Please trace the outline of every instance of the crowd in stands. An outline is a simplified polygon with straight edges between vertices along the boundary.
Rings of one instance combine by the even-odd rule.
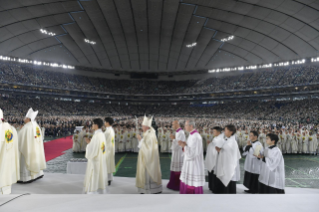
[[[35,110],[39,110],[39,114],[37,118],[38,123],[46,128],[48,135],[64,134],[68,134],[74,131],[75,126],[82,125],[90,125],[92,118],[110,116],[119,118],[141,116],[145,114],[151,114],[159,119],[167,117],[188,117],[195,118],[199,120],[207,118],[222,119],[229,119],[266,122],[271,124],[291,126],[298,128],[306,124],[319,125],[319,120],[318,109],[319,99],[307,99],[296,101],[267,101],[269,102],[256,101],[226,102],[222,104],[206,105],[173,105],[169,104],[155,105],[134,105],[130,104],[126,105],[110,104],[106,102],[76,102],[55,100],[51,98],[41,99],[31,99],[31,97],[19,98],[2,97],[0,100],[0,107],[4,112],[6,121],[19,126],[22,125],[27,110],[31,107]]]
[[[104,92],[116,94],[170,94],[185,93],[190,94],[205,93],[223,91],[239,90],[264,87],[285,86],[298,86],[319,83],[319,66],[311,65],[302,65],[282,67],[278,67],[238,73],[233,73],[235,75],[218,77],[218,74],[212,74],[211,78],[200,80],[168,81],[136,80],[118,80],[90,77],[59,72],[45,71],[40,67],[36,67],[13,62],[0,62],[0,82],[11,83],[19,83],[29,85],[50,87],[56,89],[62,89],[88,91],[95,92]]]

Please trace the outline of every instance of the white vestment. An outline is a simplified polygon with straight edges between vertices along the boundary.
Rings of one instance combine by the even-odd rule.
[[[274,146],[265,149],[264,154],[265,156],[264,161],[266,162],[262,162],[261,169],[259,177],[259,182],[260,182],[268,186],[279,189],[284,189],[285,187],[285,175],[284,160],[281,152],[278,147]]]
[[[14,127],[7,123],[2,123],[0,119],[0,195],[5,194],[11,194],[11,185],[17,182],[20,178],[19,152],[18,145],[18,135]]]
[[[293,137],[292,135],[291,148],[291,153],[295,153],[294,154],[298,153],[298,138],[295,134]]]
[[[79,134],[74,134],[73,137],[73,152],[80,152],[81,150],[81,141],[79,139]]]
[[[313,153],[312,154],[316,152],[317,144],[317,136],[315,135],[311,135],[313,136],[310,136],[308,140],[309,142],[309,153]]]
[[[258,141],[254,141],[256,142],[252,142],[252,147],[248,150],[250,151],[245,151],[246,146],[244,147],[243,148],[243,156],[246,156],[246,158],[244,166],[244,170],[251,173],[255,174],[259,174],[260,172],[261,164],[261,160],[254,156],[254,152],[255,148],[259,145],[261,146],[260,154],[263,154],[263,148],[262,144]]]
[[[306,134],[305,136],[301,136],[302,142],[302,152],[304,153],[308,153],[308,137]]]
[[[115,134],[113,129],[110,125],[110,127],[107,127],[105,133],[104,133],[106,140],[106,159],[108,174],[108,179],[109,181],[113,180],[113,174],[115,171]]]
[[[216,177],[220,179],[220,180],[224,185],[226,188],[230,182],[231,181],[239,181],[240,179],[240,174],[239,159],[241,158],[239,150],[238,145],[235,139],[235,135],[233,135],[225,141],[223,142],[223,146],[217,146],[221,149],[218,155],[216,166],[215,168],[216,172]]]
[[[154,128],[150,128],[150,129],[146,131],[143,135],[144,135],[143,139],[139,142],[139,146],[140,150],[139,150],[137,166],[136,179],[136,185],[139,193],[149,194],[154,193],[158,193],[162,192],[162,181],[161,176],[162,178],[159,156],[158,143]]]
[[[83,134],[81,144],[81,150],[82,152],[86,151],[86,145],[87,147],[86,138],[89,138],[90,134],[89,132],[84,131]]]
[[[170,170],[176,172],[181,172],[183,166],[183,162],[184,158],[182,147],[178,145],[178,141],[182,141],[184,142],[186,141],[186,137],[184,132],[180,127],[176,132],[175,138],[172,142],[172,146],[171,147],[172,151],[172,155],[171,162]]]
[[[137,153],[139,151],[138,146],[138,141],[136,137],[136,136],[138,132],[138,131],[135,130],[132,135],[132,148],[133,152]]]
[[[205,166],[208,171],[208,172],[212,172],[215,166],[217,161],[218,153],[215,147],[218,146],[222,146],[224,141],[224,134],[221,134],[214,138],[212,142],[210,142],[207,148],[207,152],[205,160]]]
[[[169,144],[168,146],[169,140],[168,132],[165,133],[163,133],[161,137],[161,152],[165,153],[168,152]]]
[[[95,131],[90,143],[86,147],[86,153],[85,157],[88,159],[86,172],[84,184],[84,193],[89,194],[100,194],[107,193],[108,181],[108,177],[106,153],[107,152],[106,147],[106,141],[105,136],[101,129]]]
[[[195,130],[193,130],[189,135],[188,139],[187,140],[187,146],[184,147],[184,160],[182,170],[180,177],[181,182],[189,186],[200,187],[205,185],[205,171],[202,144],[202,139],[199,133]]]
[[[19,139],[20,165],[20,181],[27,182],[38,178],[43,176],[43,170],[46,169],[46,161],[44,152],[43,137],[40,128],[34,120],[33,122],[29,122],[23,126],[18,135]]]

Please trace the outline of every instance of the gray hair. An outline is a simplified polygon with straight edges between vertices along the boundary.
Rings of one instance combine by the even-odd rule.
[[[185,122],[189,122],[189,125],[194,127],[192,128],[195,128],[196,124],[195,126],[195,121],[188,120]]]
[[[177,121],[177,123],[181,126],[183,124],[182,121],[177,119],[173,119],[173,121]]]

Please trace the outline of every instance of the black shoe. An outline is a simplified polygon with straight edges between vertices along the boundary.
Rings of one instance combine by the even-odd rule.
[[[108,181],[108,185],[110,186],[111,185],[111,181]]]
[[[250,190],[244,190],[244,192],[249,193],[254,193]]]
[[[159,192],[157,193],[153,193],[156,194],[161,194],[163,192]]]

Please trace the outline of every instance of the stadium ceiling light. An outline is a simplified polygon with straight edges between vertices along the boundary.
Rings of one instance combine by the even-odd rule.
[[[272,64],[272,63],[267,64],[255,65],[245,66],[247,67],[242,66],[235,68],[230,68],[214,69],[208,70],[208,73],[222,72],[233,71],[252,70],[259,69],[276,67],[280,67],[292,65],[298,65],[303,64],[307,62],[307,60],[313,62],[319,62],[319,57],[315,57],[317,58],[305,59],[301,59],[301,60],[281,62]]]
[[[305,63],[305,59],[302,60],[292,61],[293,66],[295,64],[304,64]]]
[[[226,38],[221,39],[222,42],[226,42],[234,39],[234,38],[233,34],[232,36],[230,36]]]
[[[188,48],[190,48],[196,46],[198,44],[195,42],[193,43],[185,46]]]
[[[55,63],[48,63],[40,61],[32,60],[17,58],[9,57],[0,55],[0,60],[7,61],[15,61],[21,63],[31,64],[38,65],[54,67],[57,67],[67,69],[75,69],[75,67],[73,66],[61,64]]]
[[[272,64],[262,64],[264,65],[259,65],[258,69],[259,68],[271,68],[272,66]]]
[[[85,42],[90,44],[95,45],[96,43],[96,42],[88,40],[89,39],[84,39]]]
[[[43,29],[40,29],[41,33],[46,34],[51,36],[55,36],[56,34],[52,32],[49,32]]]

